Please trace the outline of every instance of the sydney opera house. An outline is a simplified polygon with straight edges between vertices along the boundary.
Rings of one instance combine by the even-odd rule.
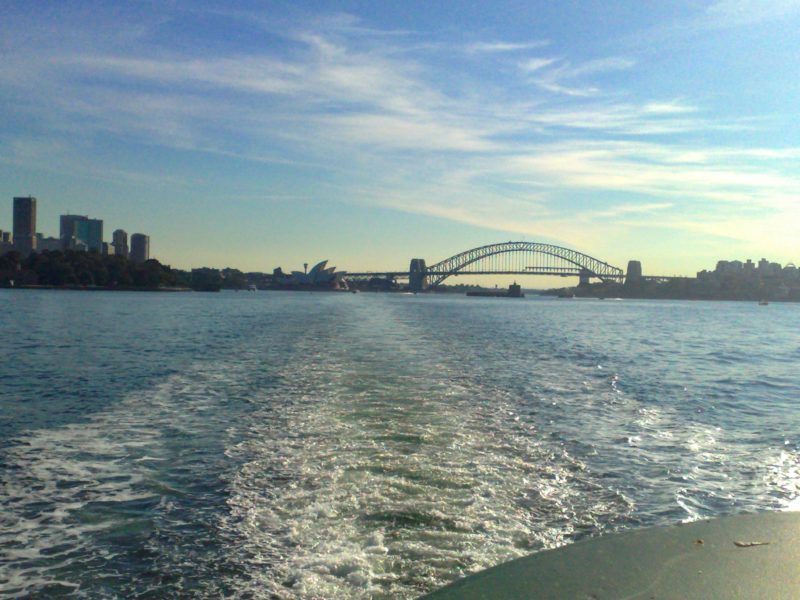
[[[327,260],[323,260],[316,265],[308,272],[292,271],[291,275],[279,275],[273,277],[273,286],[280,289],[324,289],[328,290],[347,289],[347,284],[343,278],[345,271],[336,271],[336,267],[327,267]]]

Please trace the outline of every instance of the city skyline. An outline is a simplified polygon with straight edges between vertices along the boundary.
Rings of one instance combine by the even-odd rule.
[[[95,215],[159,239],[159,259],[182,269],[202,265],[264,271],[327,258],[349,271],[407,267],[409,258],[442,259],[468,248],[509,239],[547,242],[581,250],[619,266],[640,259],[646,272],[691,275],[720,259],[769,257],[783,264],[800,259],[795,230],[800,222],[800,180],[793,166],[800,155],[799,127],[794,115],[800,90],[795,75],[800,64],[791,39],[800,22],[800,1],[723,0],[651,6],[645,15],[635,2],[562,4],[504,2],[491,9],[461,5],[461,11],[414,2],[396,6],[343,2],[319,11],[313,3],[253,2],[156,5],[96,3],[79,8],[44,2],[35,9],[12,1],[0,30],[7,41],[0,73],[0,102],[7,120],[0,128],[0,195],[38,197],[38,223],[50,223],[66,212]],[[12,228],[3,215],[0,230]]]
[[[58,237],[46,235],[37,224],[38,198],[31,196],[14,196],[12,206],[12,231],[0,229],[4,235],[0,243],[0,255],[11,250],[19,251],[24,257],[33,252],[73,250],[94,252],[129,257],[129,248],[127,242],[127,230],[115,229],[110,242],[105,241],[103,232],[105,220],[72,213],[59,215]],[[150,258],[150,236],[142,233],[132,233],[130,254],[132,262],[144,262]]]
[[[0,240],[0,255],[12,249],[20,251],[25,255],[31,252],[30,243],[40,242],[32,252],[73,249],[129,258],[135,263],[141,263],[151,258],[149,250],[150,236],[139,232],[131,234],[131,243],[129,247],[127,230],[114,229],[110,243],[103,240],[103,220],[91,218],[85,215],[66,214],[60,216],[59,237],[45,237],[36,225],[37,199],[31,196],[13,198],[13,228],[20,233],[10,241]],[[776,274],[787,273],[794,279],[798,267],[791,261],[785,264],[777,263],[763,257],[756,263],[749,258],[744,261],[735,258],[718,260],[714,271],[703,270],[696,273],[696,278],[701,279],[711,273],[755,272]],[[490,274],[493,280],[506,282],[521,276],[530,275],[547,281],[554,286],[566,275],[548,275],[521,272],[512,275]],[[643,273],[640,260],[630,260],[626,269],[626,278],[661,277],[652,273]],[[461,283],[479,284],[486,275],[476,275],[466,268],[458,277]],[[412,287],[414,278],[413,272],[419,268],[425,269],[425,259],[411,258],[410,265]],[[323,260],[314,269],[326,266],[327,260]],[[192,267],[192,270],[210,270],[206,267]],[[599,272],[594,275],[595,280],[604,278]],[[333,274],[336,268],[332,267],[325,272]],[[226,269],[240,270],[229,264]],[[14,242],[18,238],[22,240],[22,246]],[[694,278],[694,275],[684,276],[680,278]],[[528,269],[540,270],[531,265]],[[304,272],[309,264],[304,263]],[[280,266],[272,270],[281,271]],[[560,248],[568,253],[570,249]],[[341,271],[342,276],[349,272]],[[11,232],[5,231],[7,237]]]

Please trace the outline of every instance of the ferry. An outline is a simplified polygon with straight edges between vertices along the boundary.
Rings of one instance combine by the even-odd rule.
[[[514,560],[464,578],[426,596],[423,600],[530,600],[550,598],[657,598],[662,599],[797,598],[800,551],[800,514],[791,512],[770,512],[732,516],[673,526],[650,528],[606,535]]]

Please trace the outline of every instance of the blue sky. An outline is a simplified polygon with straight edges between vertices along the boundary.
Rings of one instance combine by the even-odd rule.
[[[725,257],[800,261],[800,77],[800,0],[690,0],[671,2],[514,2],[4,2],[0,31],[0,192],[8,200],[0,216],[0,229],[11,229],[11,196],[29,193],[39,198],[39,231],[57,236],[58,215],[70,211],[105,219],[106,237],[117,227],[150,234],[153,255],[172,266],[234,266],[249,270],[293,269],[325,257],[344,270],[404,268],[413,255],[435,261],[477,245],[514,239],[548,242],[575,248],[622,267],[632,257],[643,261],[646,273],[691,274]]]

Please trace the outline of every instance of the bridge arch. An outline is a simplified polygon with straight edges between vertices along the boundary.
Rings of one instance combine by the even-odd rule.
[[[426,270],[428,285],[433,286],[439,285],[448,277],[461,274],[479,274],[494,273],[554,275],[572,275],[584,278],[595,277],[603,281],[621,281],[624,277],[623,270],[586,254],[568,248],[536,242],[515,242],[511,241],[478,247],[462,252],[430,266]],[[493,262],[489,268],[480,269],[480,264],[502,255],[503,260]]]

